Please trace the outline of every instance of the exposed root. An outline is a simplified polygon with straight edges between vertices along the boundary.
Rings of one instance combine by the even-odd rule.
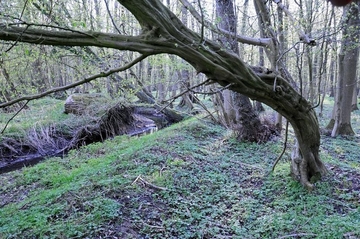
[[[280,160],[284,154],[286,150],[287,146],[288,134],[288,129],[289,123],[287,120],[286,125],[285,138],[284,143],[283,150],[282,152],[276,160],[273,165],[271,171],[267,174],[269,174],[274,171],[275,168],[277,164]]]

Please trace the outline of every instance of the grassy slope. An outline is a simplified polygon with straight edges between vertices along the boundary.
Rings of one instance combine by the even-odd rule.
[[[25,130],[28,130],[34,127],[46,124],[50,124],[55,122],[62,121],[70,117],[69,115],[63,114],[64,108],[64,102],[62,101],[49,98],[45,98],[37,101],[32,101],[28,104],[31,108],[35,108],[37,110],[24,110],[19,113],[8,125],[5,132],[6,136],[12,137],[23,134]],[[14,113],[5,114],[0,111],[0,131],[2,131],[8,121],[14,114]]]
[[[328,166],[330,173],[317,186],[315,192],[309,193],[289,177],[289,162],[283,160],[278,164],[275,172],[268,177],[264,176],[282,149],[281,142],[272,142],[262,145],[237,142],[226,130],[218,126],[191,119],[156,133],[139,138],[118,137],[103,144],[97,143],[72,152],[65,158],[52,158],[41,164],[15,172],[0,175],[0,238],[113,238],[117,236],[121,238],[297,238],[354,238],[360,238],[360,186],[360,158],[358,139],[324,138],[321,156]],[[146,182],[166,189],[156,189]],[[145,182],[138,179],[139,174]]]

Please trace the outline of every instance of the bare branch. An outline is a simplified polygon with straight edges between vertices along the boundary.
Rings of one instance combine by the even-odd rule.
[[[236,35],[234,37],[234,33],[221,29],[214,25],[210,22],[205,20],[202,15],[203,14],[200,15],[192,5],[186,0],[180,0],[184,6],[184,7],[188,9],[190,13],[194,16],[195,19],[203,25],[215,32],[219,34],[223,34],[226,36],[234,38],[239,42],[252,45],[262,46],[266,47],[270,45],[271,43],[271,39],[269,38],[253,38],[244,36]]]
[[[317,234],[309,233],[296,233],[292,234],[279,237],[278,239],[291,238],[300,238],[306,236],[313,236],[311,237],[317,236]]]
[[[20,17],[21,19],[23,15],[28,2],[28,0],[26,0],[23,7]]]
[[[11,23],[6,26],[14,26],[25,25],[27,26],[25,30],[30,27],[33,26],[47,28],[57,29],[67,31],[73,32],[90,36],[92,36],[88,34],[88,33],[72,29],[65,27],[58,26],[54,25],[46,24],[30,23],[23,21],[16,23]]]
[[[198,0],[198,5],[200,9],[201,15],[201,38],[199,44],[200,45],[202,44],[204,37],[204,26],[205,28],[204,21],[204,15],[203,10],[201,4],[201,2],[202,1]]]
[[[31,100],[28,100],[13,116],[8,120],[0,134],[3,134],[6,129],[8,125],[11,121],[12,120],[24,109],[29,102]]]
[[[145,180],[140,176],[142,175],[140,175],[133,181],[132,185],[137,183],[139,181],[144,184],[144,185],[149,187],[153,189],[160,190],[167,190],[167,188],[158,186],[151,183]]]
[[[280,9],[282,9],[283,12],[285,12],[292,24],[296,29],[298,31],[299,37],[302,42],[307,44],[311,46],[315,46],[316,44],[315,40],[310,38],[309,37],[301,28],[297,23],[297,22],[292,15],[288,9],[284,6],[280,0],[273,0],[273,2],[277,4]]]
[[[272,171],[273,172],[277,164],[280,160],[284,154],[286,150],[287,146],[288,135],[288,131],[289,121],[287,121],[286,124],[285,138],[283,146],[283,150],[281,154],[279,156],[275,161],[273,164],[271,171],[267,174],[269,175]]]
[[[119,34],[121,34],[121,32],[117,26],[114,19],[111,14],[108,4],[109,3],[105,0],[104,0],[107,11],[113,25]]]
[[[188,89],[172,97],[171,99],[165,100],[165,102],[167,101],[171,101],[169,103],[160,110],[161,111],[167,107],[172,103],[178,98],[182,96],[187,93],[193,89],[208,83],[210,80],[208,79],[194,86],[186,88]]]
[[[131,62],[121,67],[109,70],[92,76],[79,81],[60,87],[53,88],[49,90],[42,93],[28,96],[21,97],[7,102],[5,103],[0,104],[0,108],[3,108],[12,105],[21,101],[27,100],[27,101],[41,98],[52,93],[63,91],[94,80],[98,78],[105,77],[106,77],[114,73],[126,70],[147,57],[149,55],[142,55],[137,58]]]

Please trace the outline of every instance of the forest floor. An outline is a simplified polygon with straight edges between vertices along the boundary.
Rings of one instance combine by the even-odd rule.
[[[266,177],[273,163],[282,151],[284,136],[263,144],[238,142],[228,130],[199,118],[191,118],[149,135],[138,137],[119,136],[102,143],[95,143],[70,152],[65,158],[50,158],[36,165],[0,175],[0,238],[189,238],[360,238],[360,115],[357,110],[353,115],[353,127],[358,135],[351,137],[322,137],[320,154],[330,173],[317,183],[315,191],[309,192],[289,176],[290,165],[289,160],[293,138],[290,131],[289,146],[283,159],[278,163],[274,172]],[[47,107],[42,114],[52,118],[47,123],[68,117],[58,112],[60,106]],[[34,112],[25,117],[19,116],[17,124],[31,127],[33,121],[29,117],[37,117]],[[322,127],[328,122],[332,103],[327,100],[324,118],[320,118]],[[9,134],[16,134],[20,126],[13,124],[8,130]]]

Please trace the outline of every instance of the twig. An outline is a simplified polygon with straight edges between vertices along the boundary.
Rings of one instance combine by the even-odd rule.
[[[229,161],[229,162],[238,164],[242,166],[245,166],[251,168],[260,169],[258,170],[263,171],[264,169],[263,167],[257,166],[253,164],[249,164],[234,160],[231,159],[232,158],[238,156],[238,154],[235,154],[231,156]]]
[[[164,102],[169,101],[169,103],[161,108],[159,111],[160,112],[162,111],[175,101],[176,99],[182,96],[187,93],[193,89],[203,85],[210,81],[210,79],[208,79],[204,81],[194,86],[193,86],[182,92],[181,92],[178,94],[167,100],[164,100],[166,101]]]
[[[115,22],[113,17],[112,17],[108,4],[109,3],[105,0],[104,0],[107,11],[111,20],[113,25],[119,34],[121,34],[121,32],[118,28]]]
[[[196,95],[193,95],[195,99],[196,99],[198,104],[205,110],[214,122],[218,122],[217,121],[215,117],[209,110],[200,100]]]
[[[26,28],[21,32],[19,36],[13,44],[11,44],[11,45],[8,49],[4,51],[6,53],[10,51],[10,50],[16,46],[19,41],[19,39],[21,39],[23,35],[29,27],[30,26],[26,26]]]
[[[26,5],[27,7],[28,0],[26,0],[23,7],[20,17],[20,20],[22,18],[25,11]]]
[[[12,120],[20,113],[22,109],[24,109],[30,100],[27,100],[27,101],[14,115],[8,120],[0,134],[3,134],[6,129],[8,125],[11,121]]]
[[[37,27],[52,28],[67,31],[75,33],[77,33],[90,37],[95,37],[90,33],[81,31],[73,29],[72,29],[65,27],[48,24],[47,24],[29,23],[20,19],[18,19],[22,22],[10,23],[6,25],[9,26],[13,26],[26,25],[24,32],[30,27],[35,26]]]
[[[164,227],[155,225],[151,225],[147,223],[142,220],[141,219],[141,223],[150,228],[155,229],[162,231],[166,230],[165,229]]]
[[[281,154],[279,156],[274,163],[271,170],[267,175],[268,175],[272,172],[274,171],[275,167],[280,160],[284,154],[287,147],[288,133],[288,129],[289,121],[287,121],[286,124],[285,138],[283,150]]]
[[[297,23],[293,16],[290,12],[287,7],[284,6],[280,0],[273,0],[273,2],[277,4],[277,5],[288,17],[288,18],[293,25],[296,29],[297,30],[301,41],[311,46],[315,46],[316,45],[316,41],[313,39],[309,38],[309,37],[301,28]]]
[[[209,21],[205,19],[204,18],[203,14],[199,14],[197,11],[191,4],[188,0],[180,0],[184,7],[189,10],[189,11],[199,23],[217,33],[234,38],[239,42],[254,45],[268,47],[271,43],[271,38],[253,38],[245,36],[238,35],[234,36],[234,33],[217,27]]]
[[[149,187],[153,189],[160,190],[167,190],[167,188],[163,187],[157,186],[145,180],[140,176],[142,175],[140,175],[133,181],[132,185],[136,183],[138,181],[142,182],[144,185]]]
[[[201,5],[201,1],[199,0],[198,1],[198,5],[200,9],[201,17],[201,37],[199,43],[199,45],[203,45],[202,44],[204,40],[204,28],[205,26],[204,21],[204,17],[203,10]]]
[[[162,108],[162,110],[169,106],[172,103],[178,98],[189,92],[192,92],[196,94],[213,95],[222,92],[222,91],[227,89],[234,85],[233,84],[233,83],[228,84],[227,86],[223,87],[220,88],[215,91],[207,92],[202,92],[192,90],[207,83],[211,81],[208,79],[196,85],[191,87],[187,87],[187,88],[185,91],[181,92],[178,94],[167,100],[164,101],[170,101],[166,106]],[[210,84],[212,83],[208,83]]]
[[[223,87],[219,88],[215,90],[213,89],[209,89],[211,90],[210,92],[206,92],[194,91],[193,89],[194,87],[188,90],[192,90],[190,91],[197,94],[209,95],[213,95],[221,92],[229,88],[235,84],[233,83],[231,83]]]
[[[309,233],[293,233],[295,234],[291,234],[279,237],[277,238],[280,239],[293,237],[297,237],[310,236],[317,236],[317,234]]]

